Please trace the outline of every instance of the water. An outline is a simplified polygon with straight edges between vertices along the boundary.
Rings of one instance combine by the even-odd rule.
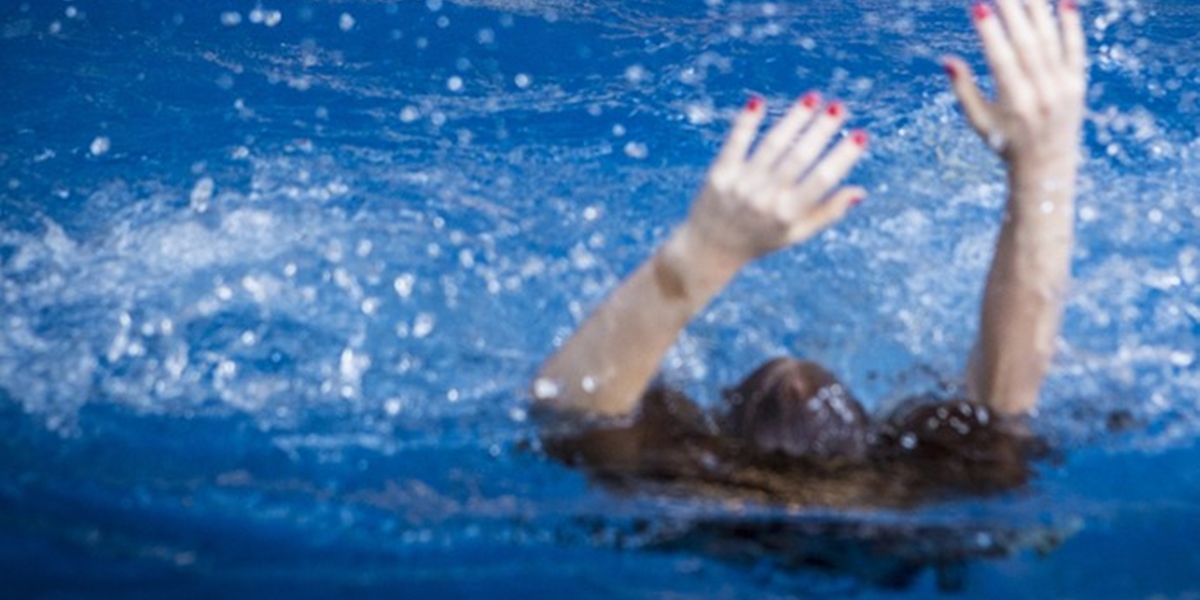
[[[873,137],[872,155],[852,176],[872,198],[817,242],[750,267],[688,331],[666,363],[666,376],[705,403],[764,358],[785,351],[816,358],[842,374],[871,408],[929,388],[961,372],[1002,198],[1000,167],[958,116],[935,58],[962,52],[982,71],[962,6],[937,2],[728,2],[479,0],[173,3],[85,0],[5,3],[1,15],[0,262],[4,294],[0,339],[0,575],[19,596],[248,596],[253,594],[550,597],[925,595],[939,586],[933,568],[895,590],[841,572],[782,568],[774,556],[731,562],[697,547],[663,548],[670,532],[707,519],[1001,527],[1066,535],[1063,544],[970,563],[962,579],[967,592],[982,597],[1181,598],[1200,594],[1198,395],[1200,160],[1200,8],[1184,0],[1113,0],[1085,5],[1093,64],[1073,285],[1059,360],[1047,385],[1039,428],[1064,451],[1028,490],[998,498],[954,501],[903,513],[837,514],[610,495],[531,450],[525,386],[541,359],[681,218],[732,112],[754,91],[776,110],[813,85],[844,100]]]

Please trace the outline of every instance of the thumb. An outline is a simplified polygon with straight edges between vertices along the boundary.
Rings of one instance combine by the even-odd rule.
[[[993,125],[992,108],[975,82],[974,73],[967,63],[957,56],[948,56],[943,58],[942,63],[951,82],[952,88],[965,114],[967,121],[978,134],[986,139],[991,132]]]
[[[823,202],[813,207],[804,218],[799,231],[794,231],[792,236],[797,242],[809,237],[842,219],[852,207],[856,205],[866,198],[867,193],[864,188],[857,186],[847,186],[839,189]]]

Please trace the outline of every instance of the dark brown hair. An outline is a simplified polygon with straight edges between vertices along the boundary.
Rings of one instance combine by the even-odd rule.
[[[864,460],[868,449],[867,434],[869,422],[866,413],[844,385],[830,372],[814,362],[787,358],[779,358],[769,361],[754,371],[735,387],[725,392],[728,409],[724,424],[727,434],[749,447],[763,454],[781,454],[795,458]]]

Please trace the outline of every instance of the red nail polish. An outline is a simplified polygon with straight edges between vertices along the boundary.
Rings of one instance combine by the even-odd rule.
[[[762,108],[763,104],[763,100],[760,96],[754,95],[748,99],[746,106],[746,110],[753,112],[758,112]]]
[[[959,76],[957,66],[949,62],[944,62],[942,66],[951,81],[956,81]]]
[[[800,102],[805,108],[812,109],[816,108],[821,103],[821,97],[819,93],[815,91],[809,91],[802,97]]]
[[[852,131],[850,135],[852,142],[861,147],[865,148],[869,141],[869,135],[865,130],[857,129]]]
[[[826,111],[829,116],[834,117],[839,117],[843,115],[845,111],[844,104],[839,101],[834,101],[827,107]]]
[[[972,15],[975,20],[980,21],[984,20],[990,17],[992,13],[990,6],[983,2],[978,2],[972,6]]]
[[[1077,3],[1073,0],[1064,0],[1061,4],[1062,10],[1071,11],[1077,11],[1078,7]]]
[[[866,199],[861,196],[855,196],[849,201],[849,205],[852,207],[858,206],[860,204]]]

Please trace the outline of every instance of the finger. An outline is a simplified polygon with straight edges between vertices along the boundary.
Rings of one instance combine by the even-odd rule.
[[[803,132],[787,154],[780,158],[776,174],[777,179],[787,184],[791,184],[810,168],[848,117],[844,104],[839,101],[834,101],[818,114],[809,128]]]
[[[999,20],[988,5],[981,2],[975,5],[972,12],[975,26],[983,44],[986,58],[996,82],[998,91],[1003,94],[1015,89],[1022,89],[1024,78],[1021,72],[1015,52]]]
[[[867,193],[864,188],[857,186],[848,186],[839,189],[827,200],[811,207],[801,220],[794,224],[789,236],[791,242],[799,242],[828,227],[841,220],[851,209],[866,199]]]
[[[1041,97],[1045,98],[1050,88],[1047,76],[1047,66],[1043,55],[1045,51],[1036,35],[1029,15],[1021,0],[995,0],[1000,10],[1011,46],[1023,73]]]
[[[787,197],[787,204],[781,207],[785,215],[803,219],[803,215],[832,189],[841,182],[865,152],[868,141],[866,131],[856,130],[845,137],[808,172]]]
[[[994,124],[991,106],[976,83],[974,73],[968,64],[960,58],[952,56],[943,57],[943,65],[951,82],[952,88],[963,110],[965,117],[972,128],[982,136],[986,137],[992,129]]]
[[[1074,0],[1063,0],[1059,6],[1059,22],[1063,44],[1065,60],[1071,73],[1082,76],[1085,66],[1086,44],[1078,6]]]
[[[1043,53],[1052,54],[1051,58],[1056,65],[1059,61],[1061,54],[1061,41],[1050,10],[1047,0],[1026,0],[1027,8],[1033,28],[1039,47]]]
[[[751,97],[745,106],[735,118],[732,129],[718,155],[713,168],[714,175],[735,170],[744,162],[765,114],[763,99],[756,95]]]
[[[820,95],[815,92],[809,92],[798,100],[779,123],[770,129],[750,159],[753,163],[762,168],[769,169],[787,150],[799,132],[810,124],[821,102]]]

